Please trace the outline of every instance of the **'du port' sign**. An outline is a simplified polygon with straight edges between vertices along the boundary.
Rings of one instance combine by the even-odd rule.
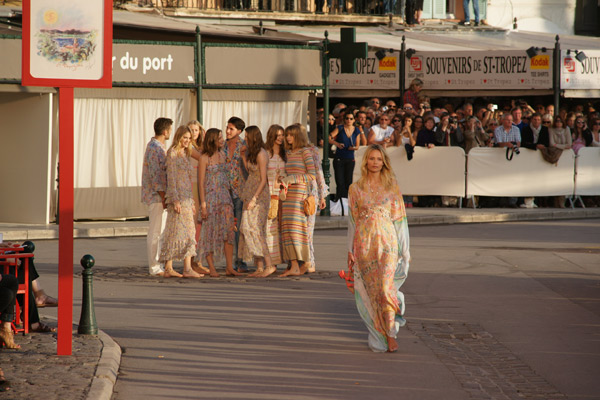
[[[424,89],[451,90],[518,89],[552,89],[552,54],[548,52],[539,54],[532,58],[528,57],[525,50],[516,51],[496,51],[492,52],[470,51],[458,52],[454,51],[444,52],[417,52],[407,61],[406,74],[406,83],[407,87],[413,79],[420,78],[424,83]]]
[[[330,88],[335,89],[393,89],[397,90],[399,86],[399,61],[400,57],[399,52],[393,52],[380,60],[375,56],[375,52],[369,52],[367,58],[358,58],[355,60],[356,66],[356,73],[352,74],[341,73],[341,68],[340,59],[330,59],[330,76],[329,80]]]

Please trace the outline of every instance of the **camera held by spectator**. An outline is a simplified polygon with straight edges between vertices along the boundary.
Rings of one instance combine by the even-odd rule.
[[[517,142],[513,141],[514,142],[511,142],[513,146],[513,150],[517,155],[520,154],[520,150],[518,146]]]

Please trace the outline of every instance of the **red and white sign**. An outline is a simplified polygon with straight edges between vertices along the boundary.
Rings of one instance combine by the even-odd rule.
[[[112,1],[108,0],[23,0],[22,57],[22,85],[27,86],[70,87],[103,87],[108,88],[112,86],[112,71],[111,67],[112,49]]]
[[[497,89],[552,89],[552,56],[550,52],[542,53],[532,58],[528,57],[525,50],[515,51],[501,51],[489,52],[467,51],[425,52],[420,51],[412,55],[407,63],[406,74],[406,83],[407,89],[413,79],[420,78],[424,83],[424,89],[443,90],[474,90]]]
[[[585,54],[586,58],[581,62],[576,59],[576,54],[574,51],[562,50],[561,53],[562,58],[561,67],[561,89],[581,89],[585,90],[594,89],[600,89],[600,50],[578,50]]]
[[[340,59],[330,59],[330,76],[329,80],[330,88],[335,89],[387,89],[398,90],[399,86],[399,52],[395,52],[387,56],[380,60],[376,57],[374,52],[369,52],[367,59],[356,59],[356,74],[345,74],[341,73]]]

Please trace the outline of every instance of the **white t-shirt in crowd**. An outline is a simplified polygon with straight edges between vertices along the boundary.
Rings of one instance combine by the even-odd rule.
[[[378,124],[371,127],[375,135],[375,136],[374,140],[379,142],[391,136],[392,136],[393,132],[394,132],[394,128],[390,126],[384,129]]]

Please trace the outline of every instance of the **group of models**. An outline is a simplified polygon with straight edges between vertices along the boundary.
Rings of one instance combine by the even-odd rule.
[[[227,275],[236,276],[241,274],[242,262],[253,262],[257,269],[249,276],[266,277],[275,272],[279,263],[287,266],[281,276],[295,276],[316,270],[312,243],[316,211],[324,207],[328,189],[324,181],[317,148],[310,143],[305,129],[298,123],[285,128],[273,124],[268,130],[265,143],[260,129],[255,126],[246,127],[241,119],[233,117],[227,123],[226,141],[221,130],[213,128],[204,131],[198,122],[194,121],[177,129],[171,146],[165,155],[166,186],[159,184],[143,190],[143,200],[155,196],[166,210],[166,225],[160,239],[160,256],[155,259],[155,264],[164,263],[164,270],[154,269],[151,258],[150,272],[155,275],[198,278],[204,275],[219,276],[214,264],[224,256]],[[408,226],[402,196],[384,148],[379,145],[369,145],[361,163],[361,178],[349,188],[348,268],[347,285],[354,295],[359,313],[369,330],[369,347],[374,351],[397,351],[396,337],[399,327],[404,325],[404,297],[400,289],[406,278],[410,260]],[[159,121],[155,125],[156,141],[163,135],[170,136],[171,124]],[[144,168],[145,181],[150,181],[152,157],[151,142],[147,149]],[[172,266],[173,260],[184,260],[183,275],[175,272]],[[149,233],[148,244],[150,257],[155,240]],[[202,258],[208,263],[208,270],[202,266]],[[245,130],[245,141],[239,137]],[[237,261],[234,269],[234,255]]]
[[[142,199],[150,205],[150,226],[154,227],[152,214],[152,200],[159,201],[166,210],[166,219],[163,234],[149,233],[148,242],[150,274],[168,277],[199,278],[206,274],[215,277],[219,276],[214,264],[225,257],[227,276],[237,276],[245,272],[245,264],[253,262],[256,268],[250,276],[265,277],[275,273],[278,264],[286,264],[286,269],[280,276],[295,276],[316,271],[312,241],[316,212],[325,206],[325,200],[329,193],[324,181],[318,150],[309,142],[306,129],[299,124],[283,127],[273,124],[268,130],[265,144],[261,130],[255,126],[246,126],[240,118],[233,117],[228,120],[225,139],[221,130],[212,128],[205,131],[196,120],[177,128],[171,145],[164,158],[164,166],[161,170],[160,149],[165,150],[166,145],[156,146],[161,138],[169,139],[172,121],[161,117],[155,123],[155,136],[147,146],[144,165]],[[184,260],[183,275],[173,269],[173,260]],[[160,177],[162,170],[166,173],[161,186]],[[208,269],[202,265],[203,258],[208,263]],[[239,137],[243,131],[245,138]]]

